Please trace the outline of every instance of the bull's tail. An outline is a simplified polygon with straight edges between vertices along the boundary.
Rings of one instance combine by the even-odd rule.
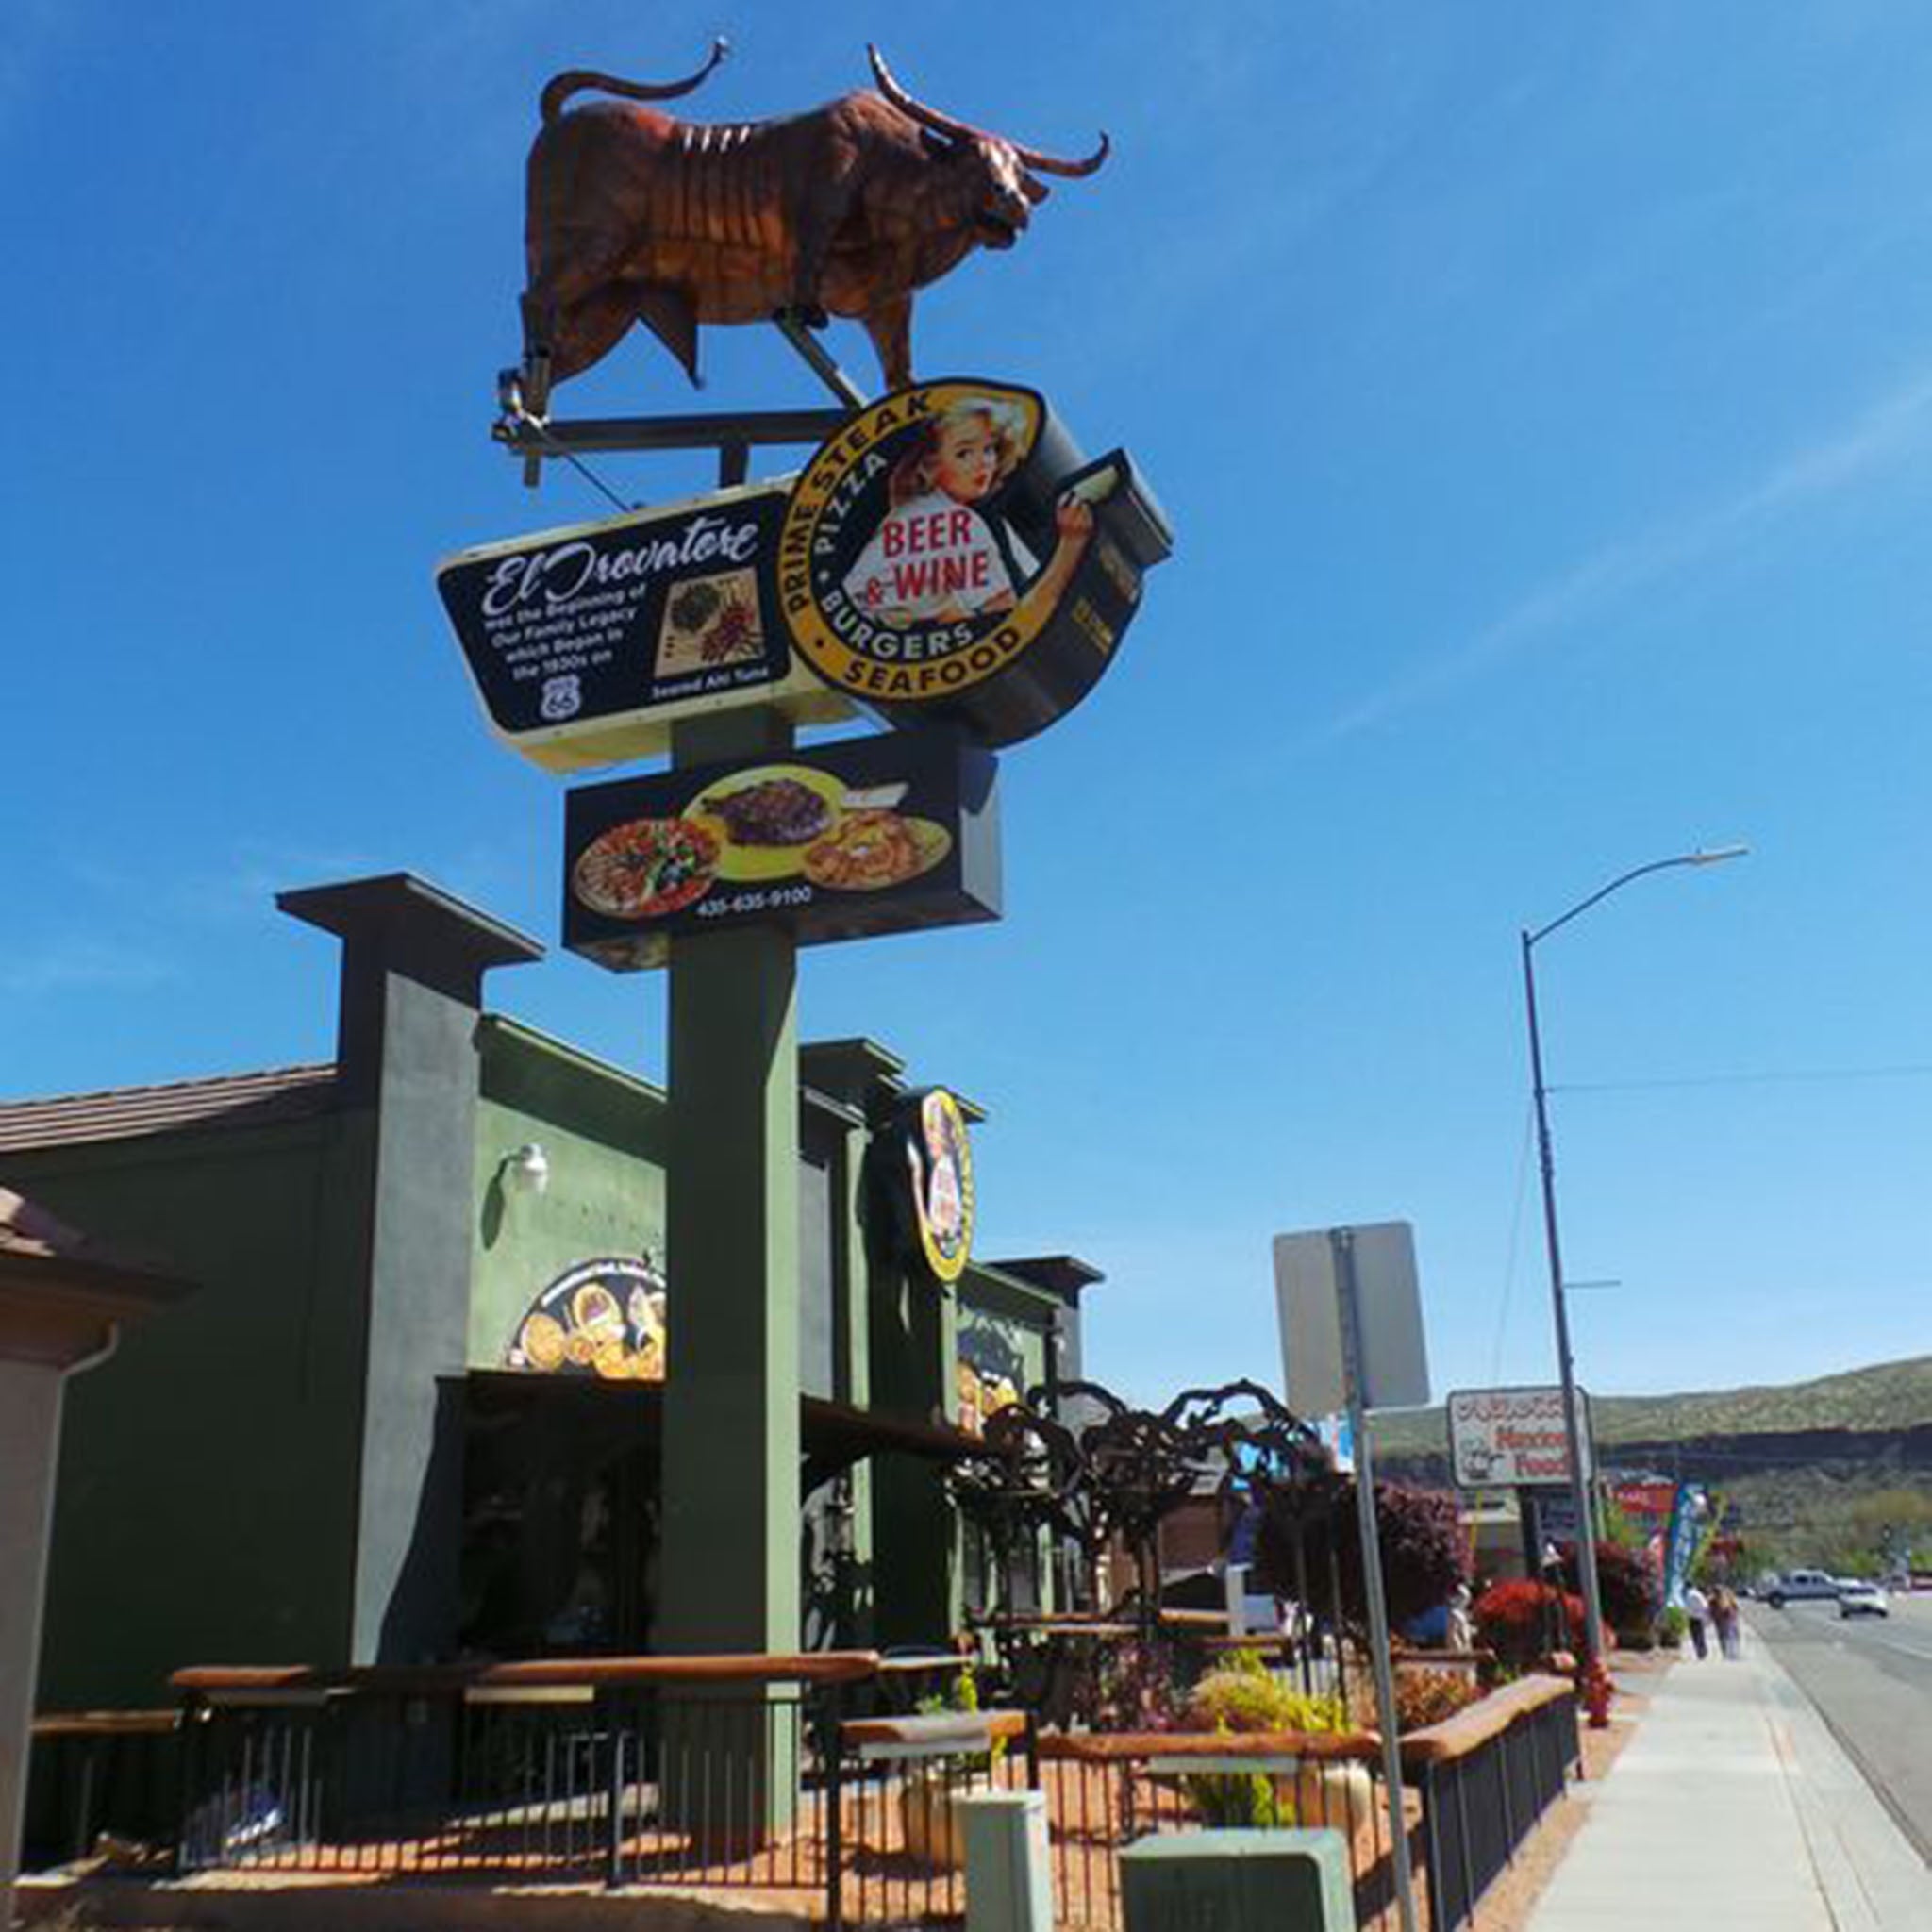
[[[657,101],[675,98],[692,92],[729,52],[729,42],[721,35],[715,39],[705,64],[692,75],[679,81],[659,85],[634,82],[593,71],[573,70],[558,74],[545,86],[540,97],[540,111],[544,125],[556,121],[569,96],[591,88],[637,101]]]

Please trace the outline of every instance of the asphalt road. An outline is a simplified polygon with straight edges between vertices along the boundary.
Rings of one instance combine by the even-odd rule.
[[[1928,1864],[1932,1864],[1932,1595],[1891,1598],[1889,1617],[1840,1618],[1835,1603],[1798,1603],[1776,1611],[1759,1603],[1745,1606],[1748,1626],[1769,1645],[1773,1655],[1807,1696]]]

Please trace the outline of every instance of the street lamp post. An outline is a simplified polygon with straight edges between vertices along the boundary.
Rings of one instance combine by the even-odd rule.
[[[1553,1157],[1537,1005],[1533,950],[1539,942],[1624,886],[1648,874],[1681,866],[1700,866],[1746,856],[1747,847],[1734,846],[1686,854],[1653,861],[1627,871],[1540,928],[1522,930],[1521,941],[1548,1262],[1572,1496],[1576,1518],[1579,1579],[1586,1615],[1586,1665],[1594,1664],[1604,1654],[1601,1605],[1595,1552],[1595,1519],[1584,1457],[1557,1215]]]

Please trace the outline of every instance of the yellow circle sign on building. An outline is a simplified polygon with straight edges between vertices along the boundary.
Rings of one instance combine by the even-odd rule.
[[[882,1252],[922,1270],[943,1287],[957,1283],[969,1263],[975,1221],[975,1191],[966,1110],[957,1097],[944,1088],[933,1088],[904,1094],[874,1132],[866,1157],[865,1199],[869,1230]]]
[[[1143,575],[1172,548],[1167,525],[1122,450],[1088,464],[1037,391],[974,377],[924,383],[888,396],[860,412],[819,450],[793,487],[779,539],[780,606],[799,656],[831,686],[897,724],[954,723],[989,746],[1013,742],[1038,732],[1075,705],[1105,671],[1140,604]]]
[[[943,1089],[933,1089],[918,1097],[917,1108],[908,1124],[907,1150],[919,1244],[930,1271],[942,1283],[956,1282],[963,1272],[970,1257],[975,1212],[974,1183],[966,1118],[955,1095]]]

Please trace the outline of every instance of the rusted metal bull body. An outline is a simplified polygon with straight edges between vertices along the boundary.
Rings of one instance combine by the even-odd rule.
[[[901,90],[875,48],[869,50],[881,92],[858,92],[792,118],[732,125],[690,124],[640,103],[675,98],[695,89],[727,50],[721,40],[698,74],[656,87],[581,71],[557,75],[541,95],[542,125],[527,161],[526,287],[523,301],[526,365],[547,357],[549,380],[561,381],[599,361],[637,320],[645,323],[697,381],[697,325],[758,322],[787,313],[820,324],[827,313],[861,320],[873,341],[889,388],[911,381],[909,324],[913,291],[950,271],[975,246],[1010,247],[1048,191],[1037,175],[1088,175],[1107,158],[1108,138],[1084,160],[1057,159],[937,113]],[[571,95],[591,89],[624,97],[564,108]]]

